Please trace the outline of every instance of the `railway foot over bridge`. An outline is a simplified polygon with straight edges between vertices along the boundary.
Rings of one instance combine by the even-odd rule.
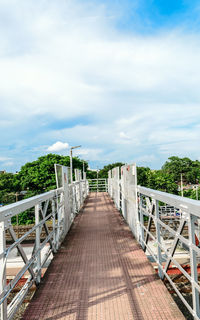
[[[1,320],[17,318],[16,313],[19,309],[31,287],[36,284],[37,290],[21,319],[35,319],[54,320],[58,319],[81,320],[101,320],[185,319],[162,280],[167,278],[171,287],[184,304],[193,319],[199,319],[199,299],[198,260],[200,248],[198,248],[200,208],[199,202],[137,186],[136,165],[132,165],[113,169],[109,174],[109,178],[101,188],[101,192],[89,192],[90,186],[89,181],[77,169],[76,174],[76,182],[69,183],[68,179],[69,175],[68,168],[56,164],[57,189],[4,207],[0,209],[0,302]],[[11,222],[12,217],[26,210],[35,210],[35,225],[18,239]],[[7,277],[10,252],[17,249],[23,263],[11,281]],[[184,277],[191,289],[190,294],[186,297],[177,283],[177,277]],[[31,250],[31,254],[27,254],[23,243],[31,234],[34,240]],[[169,276],[170,270],[175,266],[179,274],[174,278]],[[16,288],[22,278],[26,278],[20,290],[16,294]],[[157,266],[158,273],[156,273],[150,260]],[[12,242],[7,242],[8,234],[12,238]],[[41,237],[42,231],[45,236]],[[93,191],[95,183],[92,184]]]

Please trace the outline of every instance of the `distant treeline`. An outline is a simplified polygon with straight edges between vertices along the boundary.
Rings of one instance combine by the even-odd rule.
[[[50,190],[56,188],[56,184],[54,168],[55,163],[70,167],[70,160],[69,156],[62,156],[54,154],[48,154],[48,155],[40,157],[35,161],[27,163],[23,166],[17,174],[9,173],[0,173],[0,204],[7,204],[42,193]],[[200,180],[200,161],[196,160],[194,161],[188,158],[180,158],[172,155],[164,164],[160,170],[153,170],[147,167],[137,167],[138,184],[150,188],[175,194],[179,194],[178,187],[180,185],[181,175],[182,173],[183,185],[198,184]],[[88,162],[75,157],[73,159],[73,167],[82,170],[84,161],[84,167],[87,173],[87,178],[93,179],[97,179],[97,171],[88,170]],[[98,178],[107,178],[109,170],[117,166],[121,167],[124,163],[118,162],[107,165],[102,169],[98,171]],[[192,190],[184,190],[184,196],[196,199],[196,191],[191,189]],[[23,224],[29,223],[34,221],[34,218],[28,219],[25,214],[21,222]]]

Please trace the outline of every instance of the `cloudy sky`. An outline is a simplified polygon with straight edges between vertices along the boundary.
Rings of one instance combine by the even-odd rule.
[[[200,25],[200,1],[182,0],[72,0],[0,0],[0,157],[0,170],[16,171],[24,164],[50,152],[69,155],[69,146],[82,145],[76,154],[89,161],[92,168],[117,161],[132,162],[153,168],[159,168],[170,155],[188,156],[194,159],[200,159]]]

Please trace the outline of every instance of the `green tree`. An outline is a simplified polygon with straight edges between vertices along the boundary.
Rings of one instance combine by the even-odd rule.
[[[39,194],[55,188],[56,188],[56,181],[55,177],[54,164],[59,164],[70,167],[70,160],[69,156],[63,156],[55,154],[48,154],[48,155],[40,157],[35,161],[27,163],[22,167],[19,173],[20,183],[23,190],[27,189],[34,192],[35,194]],[[82,170],[83,166],[83,161],[76,157],[73,157],[73,169],[78,169]],[[87,164],[85,161],[85,167],[87,170]]]
[[[183,179],[184,183],[188,184],[189,183],[195,184],[199,179],[200,181],[200,162],[197,160],[193,161],[190,159],[186,157],[182,158],[180,158],[176,156],[173,156],[167,159],[170,161],[166,161],[164,165],[162,167],[163,172],[168,173],[172,175],[174,179],[174,181],[180,182],[181,172],[183,175]]]
[[[88,170],[87,170],[86,174],[86,178],[89,179],[97,179],[97,172],[96,171]]]
[[[150,168],[146,167],[137,167],[137,184],[141,186],[148,187],[149,183],[149,176],[151,171]]]
[[[18,174],[8,173],[1,173],[0,176],[0,191],[11,192],[17,191],[20,187],[18,179]]]
[[[20,183],[18,178],[18,174],[8,173],[1,173],[0,176],[0,203],[7,204],[15,202],[16,197],[15,194],[16,192],[20,190]]]
[[[162,171],[163,170],[151,170],[148,174],[148,187],[153,189],[174,194],[178,194],[177,185],[174,181],[174,179],[173,175],[170,174]]]
[[[120,167],[124,165],[124,163],[119,162],[115,162],[117,163],[110,164],[103,167],[104,168],[100,170],[98,176],[98,177],[103,179],[104,178],[108,178],[108,171],[116,167]]]

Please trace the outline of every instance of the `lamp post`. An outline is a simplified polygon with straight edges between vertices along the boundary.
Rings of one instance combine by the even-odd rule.
[[[73,170],[72,155],[72,150],[78,148],[82,146],[80,145],[78,146],[74,146],[70,148],[70,171],[71,183],[73,183],[73,173],[72,175]]]

